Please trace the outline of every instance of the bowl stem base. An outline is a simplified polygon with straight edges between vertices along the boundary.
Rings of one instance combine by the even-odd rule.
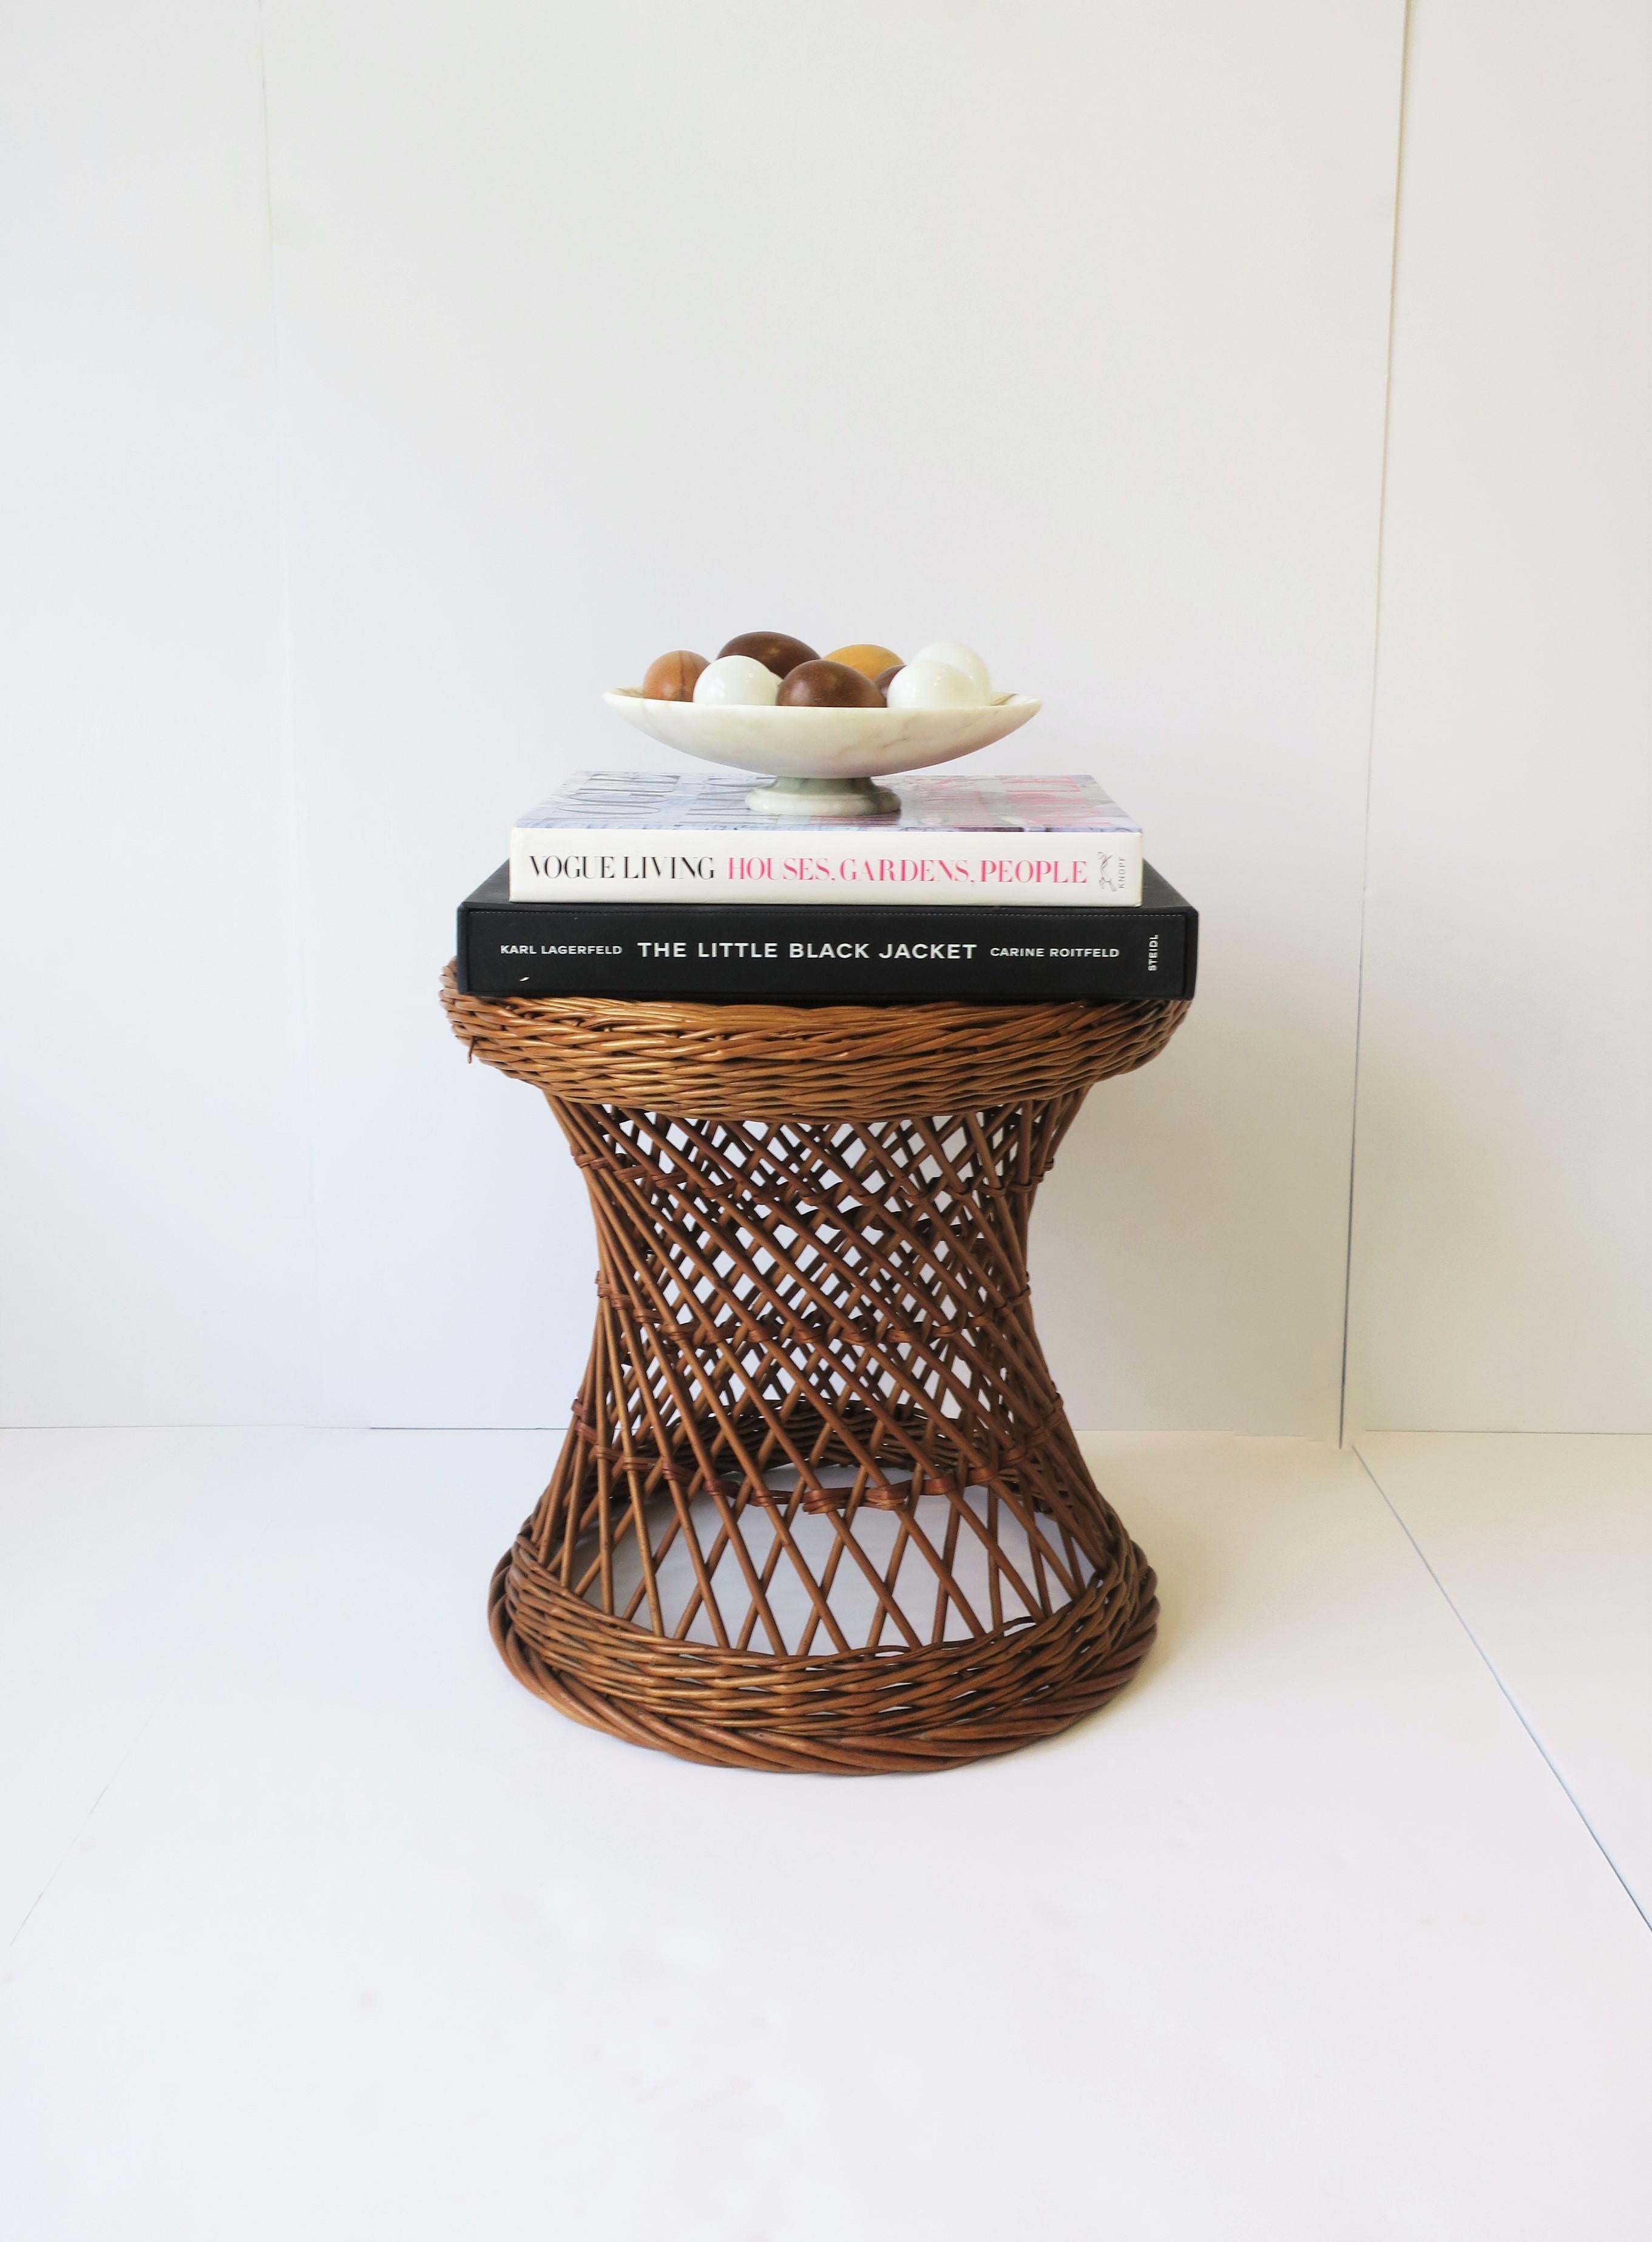
[[[895,793],[865,777],[852,778],[782,776],[749,791],[746,806],[755,815],[798,823],[843,822],[897,814],[900,800]]]

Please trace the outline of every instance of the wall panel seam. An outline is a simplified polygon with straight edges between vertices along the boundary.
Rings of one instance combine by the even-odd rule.
[[[1380,658],[1385,551],[1394,353],[1394,339],[1405,175],[1405,146],[1414,0],[1405,0],[1401,34],[1393,186],[1393,199],[1373,620],[1370,708],[1367,731],[1366,785],[1362,829],[1353,1076],[1351,1090],[1349,1157],[1342,1337],[1338,1420],[1338,1446],[1346,1447],[1352,1313],[1352,1288],[1364,1006],[1372,807]]]
[[[314,1044],[306,977],[304,899],[307,889],[296,743],[293,521],[276,203],[266,0],[256,1],[269,287],[272,419],[275,492],[277,588],[275,706],[272,712],[281,795],[282,847],[285,865],[282,939],[285,962],[286,1025],[301,1137],[292,1153],[303,1163],[300,1199],[306,1233],[302,1242],[299,1286],[303,1332],[294,1334],[295,1370],[301,1385],[289,1421],[307,1428],[316,1419],[320,1376],[308,1339],[316,1324],[310,1305],[321,1279],[316,1180],[317,1172]]]

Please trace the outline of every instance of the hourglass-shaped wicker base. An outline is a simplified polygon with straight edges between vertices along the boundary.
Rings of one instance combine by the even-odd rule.
[[[443,1001],[472,1054],[543,1088],[585,1172],[598,1235],[597,1321],[585,1380],[550,1485],[495,1575],[489,1609],[496,1642],[520,1680],[574,1717],[628,1740],[717,1764],[836,1773],[929,1770],[1011,1749],[1068,1725],[1124,1686],[1152,1640],[1154,1574],[1089,1477],[1035,1337],[1025,1248],[1031,1197],[1091,1083],[1152,1057],[1180,1021],[1182,1004],[794,1008],[460,997],[449,972]]]

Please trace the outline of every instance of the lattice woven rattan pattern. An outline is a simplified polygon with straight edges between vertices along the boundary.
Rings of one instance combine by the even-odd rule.
[[[585,1175],[598,1234],[597,1321],[585,1379],[551,1482],[494,1579],[490,1616],[501,1652],[522,1681],[576,1718],[634,1741],[715,1763],[831,1772],[924,1770],[1010,1749],[1076,1720],[1127,1682],[1152,1638],[1154,1576],[1087,1473],[1034,1333],[1025,1267],[1030,1202],[1091,1082],[1152,1057],[1185,1010],[1181,1004],[783,1008],[461,997],[448,971],[443,1003],[473,1053],[543,1088]]]

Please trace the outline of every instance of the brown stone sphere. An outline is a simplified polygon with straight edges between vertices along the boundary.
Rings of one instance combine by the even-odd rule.
[[[883,705],[883,697],[874,682],[859,671],[840,662],[813,658],[794,668],[782,680],[778,696],[778,705],[839,708],[876,707]]]
[[[905,665],[898,662],[881,672],[875,680],[881,694],[886,701],[889,686],[893,679]]]
[[[803,641],[782,634],[751,631],[732,639],[720,649],[720,656],[743,655],[758,661],[782,681],[796,667],[819,659],[815,649]]]
[[[651,663],[644,676],[641,693],[645,699],[669,701],[692,701],[696,681],[708,664],[707,659],[692,651],[678,650],[663,654]]]
[[[903,666],[900,657],[890,648],[872,643],[856,643],[831,650],[824,658],[856,669],[875,681],[892,666],[896,670]]]

